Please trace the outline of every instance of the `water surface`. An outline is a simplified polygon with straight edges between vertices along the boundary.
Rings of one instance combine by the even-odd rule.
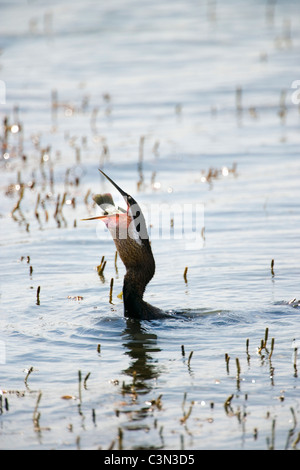
[[[115,1],[108,4],[92,1],[84,2],[15,2],[1,6],[0,78],[5,86],[6,103],[1,105],[1,122],[7,116],[10,130],[1,129],[0,189],[1,193],[1,323],[0,346],[1,387],[0,449],[272,449],[297,449],[300,415],[298,364],[299,332],[299,306],[288,301],[299,298],[300,163],[299,156],[299,106],[293,100],[292,82],[299,78],[295,64],[299,63],[300,23],[296,2],[217,2],[160,2]],[[100,166],[125,190],[132,194],[144,208],[176,206],[174,221],[185,203],[191,211],[197,204],[204,209],[199,221],[197,242],[193,247],[184,238],[158,236],[159,219],[150,220],[149,228],[157,271],[146,292],[147,301],[171,312],[169,320],[147,322],[124,319],[121,298],[124,268],[119,257],[115,264],[115,248],[100,222],[83,222],[79,219],[97,214],[91,194],[114,189],[97,172]],[[103,255],[107,263],[102,277],[96,271]],[[162,225],[167,228],[171,217],[167,210]],[[110,298],[110,279],[115,278],[111,303]]]

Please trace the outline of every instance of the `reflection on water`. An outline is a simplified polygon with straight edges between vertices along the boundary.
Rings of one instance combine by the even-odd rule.
[[[125,349],[125,353],[130,359],[130,365],[123,372],[132,379],[132,384],[138,393],[148,393],[153,387],[153,383],[150,383],[159,376],[161,367],[154,355],[161,350],[157,346],[157,335],[153,333],[148,332],[141,322],[136,320],[128,319],[126,321],[126,327],[122,333],[123,341],[122,345]]]
[[[160,410],[161,406],[161,399],[156,390],[156,382],[164,368],[159,362],[158,355],[162,350],[157,346],[157,335],[151,331],[151,328],[138,320],[132,319],[125,319],[125,327],[121,333],[122,346],[128,359],[128,364],[122,371],[122,380],[116,382],[119,398],[116,405],[115,414],[119,420],[117,436],[108,447],[113,448],[122,449],[130,447],[137,449],[148,449],[162,448],[162,437],[159,432],[155,423],[154,414],[155,410]]]
[[[295,66],[299,61],[300,18],[293,1],[251,3],[244,1],[217,2],[177,1],[148,2],[115,0],[113,10],[109,2],[51,2],[51,11],[45,2],[16,2],[1,2],[0,86],[6,85],[6,103],[0,102],[0,242],[1,248],[0,447],[7,448],[159,448],[298,448],[299,418],[299,300],[299,111],[291,84],[299,78]],[[116,257],[111,238],[93,224],[79,222],[81,218],[96,215],[92,200],[93,193],[112,191],[99,177],[99,166],[145,206],[181,207],[185,204],[204,205],[204,225],[201,229],[201,248],[187,250],[183,240],[151,238],[157,271],[146,291],[146,300],[170,313],[163,321],[141,322],[124,319],[122,302],[117,296],[122,289],[123,265]],[[267,326],[275,344],[271,362],[261,341]],[[176,233],[176,217],[163,213],[168,231]],[[153,218],[149,232],[159,233],[159,223]],[[24,384],[26,371],[33,370]]]

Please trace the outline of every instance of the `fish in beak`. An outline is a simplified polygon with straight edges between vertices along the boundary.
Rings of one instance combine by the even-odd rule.
[[[107,175],[102,170],[98,170],[104,175],[123,197],[127,205],[127,210],[116,206],[114,202],[111,194],[97,194],[92,198],[103,211],[103,215],[82,219],[83,220],[94,220],[101,219],[105,224],[112,234],[113,238],[123,238],[128,235],[138,243],[140,244],[143,240],[148,240],[149,238],[143,214],[137,202],[127,193],[123,190]]]

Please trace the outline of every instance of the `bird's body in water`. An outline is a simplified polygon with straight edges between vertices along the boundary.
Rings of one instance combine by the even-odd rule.
[[[94,201],[101,207],[104,212],[102,216],[95,217],[84,220],[98,219],[102,219],[110,232],[115,243],[118,253],[126,268],[126,273],[124,277],[123,290],[124,316],[133,318],[149,320],[168,316],[162,310],[149,304],[143,300],[143,295],[146,287],[152,278],[155,272],[155,263],[151,247],[144,217],[138,203],[103,172],[100,170],[103,175],[110,181],[121,194],[127,204],[127,210],[116,207],[111,194],[98,195],[94,196]]]

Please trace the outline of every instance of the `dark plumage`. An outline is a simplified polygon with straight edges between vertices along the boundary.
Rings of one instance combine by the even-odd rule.
[[[126,268],[126,273],[124,277],[123,290],[124,313],[125,317],[128,317],[148,320],[167,316],[162,310],[151,305],[143,300],[143,295],[146,287],[152,278],[155,272],[155,263],[151,247],[144,217],[138,203],[103,172],[100,170],[103,175],[108,179],[121,194],[127,204],[127,210],[116,207],[110,194],[98,195],[94,196],[95,202],[101,207],[104,212],[102,216],[94,217],[91,219],[102,219],[109,230],[115,243],[118,252]]]

